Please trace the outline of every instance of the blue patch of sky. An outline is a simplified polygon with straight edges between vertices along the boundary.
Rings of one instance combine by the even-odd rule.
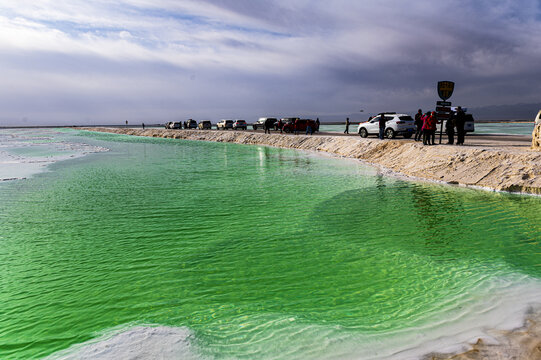
[[[161,9],[144,9],[133,7],[131,7],[131,11],[136,12],[138,16],[155,18],[168,19],[197,26],[209,26],[218,31],[232,31],[276,37],[281,37],[286,38],[293,36],[290,34],[280,32],[272,31],[265,29],[249,27],[227,24],[207,17],[189,14],[178,13]]]
[[[75,36],[84,33],[88,33],[101,34],[115,32],[128,31],[130,30],[120,27],[99,27],[68,21],[59,21],[37,20],[32,20],[46,26],[49,28],[56,29],[64,33]]]

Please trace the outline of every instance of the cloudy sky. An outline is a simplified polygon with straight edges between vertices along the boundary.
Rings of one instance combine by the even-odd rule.
[[[456,81],[455,93],[450,101],[469,107],[541,102],[541,0],[231,0],[1,0],[0,8],[0,125],[67,124],[117,124],[128,120],[132,123],[155,123],[189,118],[217,120],[221,118],[245,118],[250,122],[261,116],[318,116],[324,120],[355,113],[360,120],[369,113],[386,110],[406,111],[433,107],[437,99],[436,84],[438,80]]]

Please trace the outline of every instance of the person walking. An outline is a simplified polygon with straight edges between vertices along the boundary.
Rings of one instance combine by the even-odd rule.
[[[448,141],[447,144],[453,145],[454,143],[455,129],[455,121],[456,113],[452,110],[450,116],[446,122],[445,127],[446,133],[448,137]]]
[[[350,117],[346,118],[346,124],[345,122],[346,128],[345,126],[344,134],[349,134],[349,127],[350,123],[349,118]]]
[[[319,132],[320,123],[319,118],[316,118],[316,126],[315,131],[318,132]]]
[[[380,114],[379,123],[379,139],[382,140],[384,139],[384,134],[386,122],[384,113],[382,113]]]
[[[455,124],[457,132],[457,140],[456,145],[464,145],[465,129],[464,131],[465,123],[465,114],[460,105],[457,109],[455,120]]]
[[[416,131],[414,140],[417,141],[421,141],[422,133],[423,120],[422,118],[423,116],[422,109],[419,109],[415,116],[415,120],[414,123],[416,126]]]

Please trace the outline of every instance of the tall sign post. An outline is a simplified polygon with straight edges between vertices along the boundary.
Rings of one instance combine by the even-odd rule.
[[[452,103],[447,101],[453,93],[454,89],[454,82],[448,81],[439,81],[437,85],[438,94],[442,101],[437,101],[436,106],[436,115],[437,119],[441,122],[440,129],[440,133],[439,144],[442,144],[443,126],[444,120],[450,121],[451,111],[451,107]]]

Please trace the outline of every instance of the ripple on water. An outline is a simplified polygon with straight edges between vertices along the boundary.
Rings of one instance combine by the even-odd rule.
[[[93,134],[81,136],[83,142],[112,151],[53,166],[54,170],[23,182],[0,187],[0,272],[0,304],[0,349],[9,349],[6,357],[37,358],[91,339],[109,329],[137,323],[120,329],[121,334],[140,324],[159,324],[158,328],[188,329],[191,348],[197,356],[213,358],[396,358],[456,344],[489,328],[507,323],[508,318],[523,320],[519,315],[539,294],[539,252],[541,204],[539,199],[407,182],[376,176],[373,170],[353,162],[319,157],[282,149]],[[114,339],[126,340],[114,331],[98,342]]]

